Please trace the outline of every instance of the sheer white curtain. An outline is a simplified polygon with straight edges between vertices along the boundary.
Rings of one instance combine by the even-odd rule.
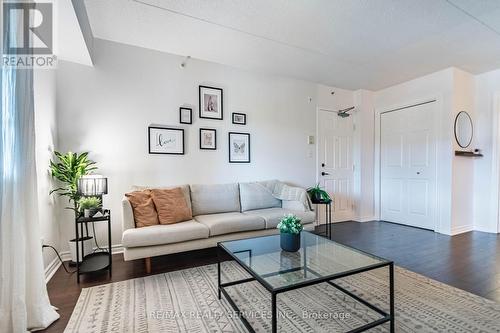
[[[26,69],[14,69],[3,67],[0,79],[1,88],[0,137],[0,332],[23,332],[45,328],[59,317],[49,302],[45,283],[37,208],[35,158],[35,140],[33,86],[33,71]]]

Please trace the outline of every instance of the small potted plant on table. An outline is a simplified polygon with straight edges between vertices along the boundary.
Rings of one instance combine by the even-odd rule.
[[[295,252],[300,249],[301,231],[304,229],[301,223],[301,219],[294,215],[290,214],[283,217],[277,227],[280,231],[280,242],[281,248],[285,251],[291,252]]]
[[[306,190],[309,195],[313,204],[328,202],[331,200],[331,199],[328,193],[320,187],[319,182],[317,185]]]
[[[101,207],[101,199],[97,197],[81,197],[78,202],[81,212],[83,212],[85,218],[93,217],[100,209]]]

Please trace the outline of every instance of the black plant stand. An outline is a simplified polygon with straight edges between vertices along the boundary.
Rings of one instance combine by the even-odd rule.
[[[318,219],[319,217],[319,213],[318,208],[320,205],[325,207],[325,215],[326,221],[325,228],[326,228],[325,232],[325,236],[330,239],[331,239],[331,235],[332,215],[332,210],[333,200],[331,199],[329,200],[315,201],[312,203],[316,205],[316,209],[318,212]]]
[[[80,283],[80,275],[90,273],[108,270],[110,278],[112,274],[111,237],[111,214],[109,210],[106,210],[104,216],[86,218],[82,216],[75,219],[76,249],[76,254],[77,258],[76,267],[77,282]],[[80,263],[80,252],[79,245],[81,242],[81,254],[84,255],[84,240],[89,238],[84,236],[84,225],[87,230],[88,223],[94,223],[96,222],[107,222],[108,226],[108,250],[103,250],[97,249],[94,252],[83,257],[82,261]]]

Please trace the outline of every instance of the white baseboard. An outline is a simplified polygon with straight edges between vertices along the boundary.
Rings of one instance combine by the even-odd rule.
[[[123,253],[123,248],[122,244],[114,244],[116,245],[112,245],[112,254],[116,254]],[[69,251],[62,251],[64,252],[60,252],[61,257],[63,261],[69,261],[71,260],[71,256]],[[97,248],[98,247],[93,247],[93,250],[96,250]]]
[[[358,217],[353,219],[354,221],[359,222],[363,222],[378,221],[378,218],[374,216],[365,216],[363,217]]]
[[[49,264],[45,269],[45,282],[48,283],[55,273],[59,268],[61,265],[61,263],[58,257],[56,256]]]
[[[452,236],[471,231],[475,230],[474,229],[473,225],[468,225],[464,226],[456,227],[452,228],[451,233]]]

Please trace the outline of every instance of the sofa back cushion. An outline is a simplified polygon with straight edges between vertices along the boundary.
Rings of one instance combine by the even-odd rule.
[[[171,224],[191,220],[192,218],[192,212],[186,201],[185,197],[180,187],[170,189],[151,189],[151,195],[157,211],[160,224]]]
[[[191,200],[193,216],[229,212],[240,212],[239,190],[238,183],[232,184],[199,185],[191,185]]]
[[[154,189],[168,189],[181,188],[189,208],[190,209],[192,208],[191,205],[190,189],[189,185],[169,186],[161,186],[157,187],[149,186],[142,186],[134,185],[131,190],[138,191],[149,189],[149,190]]]
[[[137,228],[155,225],[159,225],[159,220],[155,206],[151,196],[151,190],[145,190],[143,191],[136,191],[125,194],[126,197],[129,201],[132,207],[134,217],[135,225]]]
[[[260,209],[281,207],[281,200],[275,198],[272,194],[272,190],[270,186],[266,186],[270,182],[251,182],[249,183],[240,183],[240,193],[241,209],[243,212],[253,210]]]

